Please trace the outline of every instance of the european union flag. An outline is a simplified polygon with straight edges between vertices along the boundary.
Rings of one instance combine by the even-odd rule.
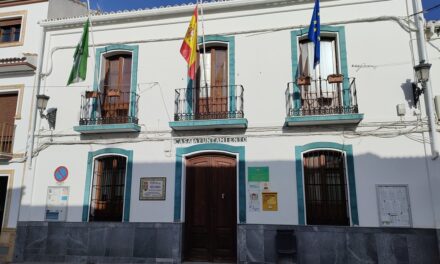
[[[309,40],[314,43],[314,70],[316,66],[320,61],[320,9],[319,0],[315,0],[315,4],[313,14],[310,25],[308,35]]]

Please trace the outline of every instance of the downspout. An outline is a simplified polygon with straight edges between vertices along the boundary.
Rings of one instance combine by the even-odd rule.
[[[429,79],[424,86],[423,84],[425,104],[428,119],[430,135],[432,160],[436,160],[439,156],[438,143],[436,126],[436,122],[434,114],[433,98],[431,82]],[[420,0],[412,0],[413,6],[413,10],[415,14],[415,23],[417,30],[416,35],[418,51],[419,59],[419,63],[427,63],[428,61],[427,53],[425,43],[424,28],[423,24],[424,20],[423,15],[423,11],[420,5],[421,4]]]
[[[42,39],[40,45],[39,60],[38,67],[37,80],[36,89],[33,96],[32,101],[32,108],[31,112],[32,116],[32,121],[29,136],[27,155],[27,165],[28,169],[32,169],[32,163],[34,147],[34,143],[36,126],[38,112],[36,99],[37,95],[39,95],[41,87],[41,81],[43,76],[42,73],[43,62],[45,46],[46,34],[46,28],[42,27]]]

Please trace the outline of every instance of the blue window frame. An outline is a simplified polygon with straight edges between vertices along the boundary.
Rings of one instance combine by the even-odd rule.
[[[342,145],[337,143],[329,142],[317,142],[299,146],[295,146],[295,159],[296,172],[297,192],[298,214],[298,225],[306,225],[305,208],[305,202],[303,178],[303,153],[313,150],[329,149],[343,152],[346,157],[346,169],[348,184],[348,194],[350,206],[350,216],[352,225],[359,225],[356,188],[354,164],[353,151],[352,145]]]

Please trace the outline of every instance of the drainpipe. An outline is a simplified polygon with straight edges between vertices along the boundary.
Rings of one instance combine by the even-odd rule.
[[[39,95],[41,87],[42,73],[43,61],[45,44],[46,34],[46,29],[42,26],[42,37],[40,45],[39,60],[37,79],[36,90],[32,99],[32,108],[31,112],[32,118],[30,131],[28,137],[29,137],[27,153],[27,166],[29,170],[32,168],[32,159],[34,149],[34,145],[36,125],[38,112],[36,99],[37,95]]]
[[[429,79],[424,88],[424,93],[425,105],[428,118],[429,127],[430,135],[431,148],[432,158],[434,160],[439,157],[438,141],[436,129],[436,122],[434,114],[433,96],[432,91],[431,81]],[[413,12],[416,13],[415,18],[415,23],[417,30],[417,43],[419,58],[419,63],[427,63],[427,53],[425,45],[424,26],[423,9],[421,8],[421,4],[420,0],[412,0],[413,4]]]

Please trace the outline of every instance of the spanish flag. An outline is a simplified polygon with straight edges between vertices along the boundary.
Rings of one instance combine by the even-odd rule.
[[[196,70],[197,48],[197,40],[198,36],[197,32],[198,18],[198,6],[196,5],[195,9],[183,42],[181,47],[180,52],[188,64],[189,69],[188,74],[190,79],[194,80],[196,75]]]

